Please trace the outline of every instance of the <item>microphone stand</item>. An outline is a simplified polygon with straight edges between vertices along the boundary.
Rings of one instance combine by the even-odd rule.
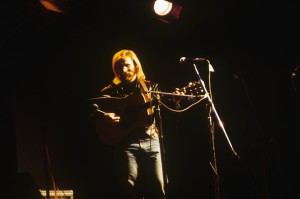
[[[167,186],[169,182],[168,181],[168,177],[166,169],[165,152],[163,137],[164,137],[163,135],[162,122],[162,118],[160,112],[160,105],[158,104],[156,109],[157,115],[156,115],[158,119],[159,136],[159,140],[161,155],[162,168],[163,174],[164,185],[165,193],[166,191],[166,186]],[[167,193],[164,194],[168,195],[167,194]]]
[[[161,154],[161,158],[163,175],[164,185],[165,187],[168,185],[169,181],[168,182],[168,177],[166,169],[165,152],[163,137],[164,138],[163,134],[162,121],[162,119],[160,109],[160,97],[159,95],[179,96],[186,97],[197,97],[194,95],[185,95],[173,93],[169,93],[160,91],[148,91],[148,93],[158,95],[157,100],[158,98],[158,104],[156,110],[156,118],[158,122],[157,124],[159,131],[159,141]],[[167,188],[165,188],[165,192],[167,192],[166,189]],[[167,197],[167,193],[164,194],[166,194]]]
[[[210,165],[215,175],[214,175],[215,195],[217,199],[221,198],[220,197],[220,191],[219,187],[220,181],[218,173],[216,155],[215,150],[215,146],[214,137],[215,139],[214,123],[212,119],[212,114],[213,112],[216,117],[219,125],[223,132],[232,151],[234,155],[238,157],[238,159],[240,159],[239,155],[236,153],[229,139],[225,129],[216,109],[213,102],[210,94],[207,90],[205,86],[205,84],[200,75],[197,68],[196,64],[194,63],[193,65],[200,82],[201,83],[208,100],[209,104],[208,103],[209,108],[208,115],[209,124],[209,128],[211,135],[211,148],[212,162],[210,162]],[[206,60],[208,63],[209,67],[209,74],[211,73],[210,72],[214,72],[214,70],[209,61],[210,60]]]

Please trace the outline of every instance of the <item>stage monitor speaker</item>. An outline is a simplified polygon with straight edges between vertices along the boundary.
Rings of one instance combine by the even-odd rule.
[[[74,199],[73,194],[73,190],[58,190],[57,189],[56,194],[59,199]],[[55,191],[53,190],[49,190],[49,193],[50,199],[55,199]],[[40,190],[41,193],[44,198],[47,199],[47,194],[46,190]]]

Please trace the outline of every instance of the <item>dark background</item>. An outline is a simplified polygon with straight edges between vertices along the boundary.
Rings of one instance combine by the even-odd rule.
[[[211,76],[211,87],[215,106],[224,124],[226,134],[215,124],[215,143],[220,185],[215,187],[213,170],[210,166],[211,156],[210,132],[208,127],[207,114],[204,101],[182,113],[174,113],[162,107],[163,128],[167,170],[170,183],[168,187],[169,198],[215,198],[215,188],[220,187],[220,198],[299,198],[299,154],[298,143],[300,106],[299,85],[299,53],[300,17],[298,3],[289,0],[279,3],[272,1],[198,1],[186,0],[176,1],[184,7],[179,20],[172,24],[162,23],[151,14],[151,0],[105,2],[93,0],[69,0],[60,4],[65,13],[59,13],[47,10],[37,1],[22,0],[1,2],[0,40],[1,60],[1,171],[4,176],[2,183],[1,198],[11,198],[17,192],[28,194],[32,190],[52,188],[52,182],[47,172],[51,170],[57,187],[62,190],[69,189],[74,190],[74,199],[112,198],[117,197],[118,188],[113,180],[111,174],[110,149],[99,142],[94,133],[87,106],[87,100],[112,80],[111,59],[114,53],[121,49],[133,49],[139,57],[147,78],[158,83],[163,91],[170,92],[176,88],[185,86],[188,82],[199,80],[191,63],[183,65],[178,62],[180,57],[204,57],[209,60],[215,71]],[[202,63],[197,65],[201,76],[208,88],[208,66]],[[239,154],[240,160],[233,153],[233,149]]]

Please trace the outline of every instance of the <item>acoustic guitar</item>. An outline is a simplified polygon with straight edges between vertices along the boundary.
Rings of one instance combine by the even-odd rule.
[[[103,111],[108,113],[112,112],[120,116],[120,122],[116,123],[108,122],[102,119],[97,119],[94,121],[95,125],[95,130],[97,135],[101,142],[107,145],[114,145],[119,142],[126,137],[129,133],[135,129],[149,125],[151,125],[151,116],[154,112],[155,101],[150,101],[147,97],[148,94],[142,93],[132,93],[123,97],[117,97],[105,96],[97,98],[91,99],[92,103],[97,105]],[[199,82],[194,82],[180,89],[179,88],[179,92],[191,95],[196,94],[198,95],[204,92]]]

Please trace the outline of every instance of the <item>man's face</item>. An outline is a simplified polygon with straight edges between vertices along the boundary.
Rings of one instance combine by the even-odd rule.
[[[136,69],[134,63],[132,59],[128,57],[124,57],[126,58],[121,59],[116,63],[115,70],[117,73],[119,77],[122,82],[126,81],[129,82],[133,82],[136,78]]]

